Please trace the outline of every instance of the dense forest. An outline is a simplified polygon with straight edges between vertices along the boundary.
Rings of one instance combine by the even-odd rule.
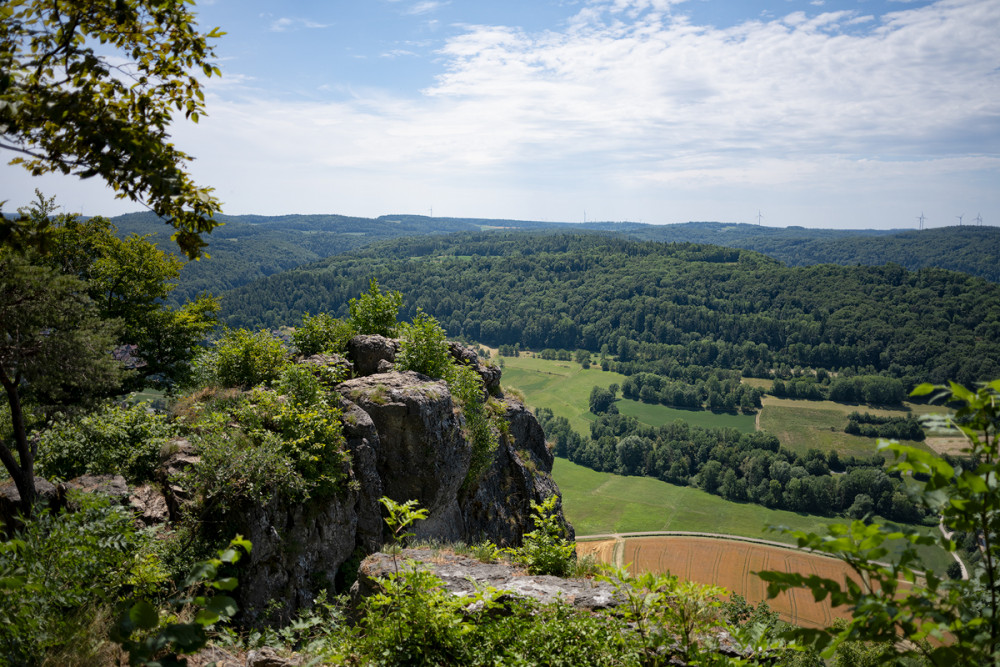
[[[230,326],[273,327],[299,320],[304,312],[341,314],[349,296],[362,290],[370,277],[408,296],[404,314],[412,318],[418,307],[439,319],[451,335],[494,345],[517,344],[529,348],[583,349],[616,355],[620,372],[630,363],[671,359],[682,365],[693,364],[750,371],[755,367],[805,366],[855,374],[886,374],[910,382],[956,380],[967,383],[1000,375],[1000,285],[954,272],[932,269],[910,272],[898,265],[789,267],[755,252],[707,245],[632,242],[607,236],[512,232],[494,232],[394,240],[304,267],[229,292],[223,299],[223,317]]]
[[[923,231],[806,229],[802,227],[775,228],[755,225],[702,222],[662,225],[635,223],[561,223],[473,218],[437,218],[413,215],[388,215],[373,219],[338,215],[304,215],[264,216],[256,215],[216,216],[223,224],[207,237],[210,260],[188,264],[171,299],[175,306],[204,292],[217,294],[295,267],[392,238],[490,230],[546,230],[556,232],[595,232],[643,241],[702,243],[755,250],[791,266],[803,266],[823,263],[877,265],[893,262],[911,270],[930,267],[954,270],[1000,282],[1000,268],[993,259],[1000,255],[1000,229],[992,227],[949,227]],[[148,235],[166,251],[180,252],[169,240],[170,228],[150,212],[118,216],[111,220],[123,238],[130,234]]]
[[[388,216],[376,220],[337,215],[235,216],[216,216],[222,224],[208,239],[208,259],[187,263],[172,297],[171,303],[180,304],[205,292],[216,294],[295,267],[368,245],[377,241],[412,235],[440,234],[461,231],[477,231],[481,228],[474,224],[427,218],[415,221],[401,220]],[[114,217],[112,221],[122,239],[132,234],[147,236],[165,251],[179,253],[179,249],[168,240],[173,229],[166,227],[153,213],[139,213]]]

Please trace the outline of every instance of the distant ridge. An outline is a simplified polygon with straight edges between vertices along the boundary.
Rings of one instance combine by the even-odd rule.
[[[480,218],[455,218],[393,213],[371,219],[331,214],[219,216],[225,224],[208,237],[210,260],[187,264],[173,298],[183,301],[205,291],[217,294],[287,270],[380,241],[403,237],[501,230],[548,231],[610,234],[633,240],[702,243],[759,251],[792,267],[826,263],[846,265],[882,265],[893,262],[911,270],[931,267],[958,271],[1000,283],[1000,227],[958,226],[922,230],[843,230],[797,227],[777,228],[745,223],[693,222],[659,225],[631,222],[598,222],[580,223]],[[111,218],[121,234],[149,234],[167,250],[176,251],[168,236],[172,230],[150,212],[123,215]]]

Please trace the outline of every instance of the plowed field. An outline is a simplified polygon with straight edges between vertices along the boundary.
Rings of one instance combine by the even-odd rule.
[[[581,555],[592,554],[601,561],[629,566],[632,573],[648,572],[669,573],[700,583],[720,585],[755,604],[766,599],[766,584],[753,573],[763,570],[774,570],[812,574],[842,582],[849,576],[857,580],[855,573],[839,560],[786,548],[736,540],[702,537],[678,536],[649,536],[577,542],[577,552]],[[771,608],[779,613],[782,619],[803,627],[812,628],[828,627],[837,617],[850,617],[845,608],[834,609],[826,602],[817,603],[807,589],[796,589],[767,601]]]

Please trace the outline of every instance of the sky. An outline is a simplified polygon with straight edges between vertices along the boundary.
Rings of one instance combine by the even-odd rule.
[[[711,221],[835,228],[916,228],[923,214],[925,227],[966,224],[1000,225],[1000,0],[401,0],[199,0],[196,9],[200,27],[227,31],[215,46],[222,75],[206,80],[207,116],[197,125],[178,119],[171,128],[176,145],[197,158],[189,166],[198,185],[213,186],[226,214],[332,213],[370,217],[402,213],[454,217],[665,223]],[[2,160],[0,194],[8,212],[28,202],[39,187],[69,211],[111,215],[142,209],[134,202],[116,200],[102,184],[57,176],[33,178]]]

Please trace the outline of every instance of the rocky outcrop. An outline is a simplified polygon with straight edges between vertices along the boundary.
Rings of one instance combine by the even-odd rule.
[[[408,566],[404,561],[414,562],[442,580],[445,589],[458,596],[469,596],[489,586],[513,596],[527,598],[543,603],[561,601],[579,609],[593,610],[614,607],[619,604],[613,585],[607,582],[588,579],[574,579],[545,575],[531,575],[518,568],[505,563],[485,563],[476,559],[444,551],[434,551],[427,549],[403,549],[394,562],[393,556],[383,553],[373,554],[362,561],[358,574],[358,579],[351,591],[352,600],[356,601],[382,590],[378,580]]]
[[[361,335],[353,337],[348,343],[347,350],[348,357],[353,361],[355,374],[359,376],[366,376],[381,372],[387,368],[387,364],[392,364],[398,351],[398,343],[391,339],[378,335]]]
[[[456,363],[473,367],[482,378],[486,392],[491,395],[497,395],[500,389],[501,369],[496,366],[483,364],[475,351],[456,342],[449,342],[449,352]]]
[[[71,492],[91,494],[101,494],[110,498],[113,503],[125,506],[129,504],[130,492],[126,480],[122,475],[82,475],[60,485],[60,493],[64,497],[66,506],[73,512],[77,509],[76,504],[73,500]]]
[[[554,458],[546,444],[543,431],[532,413],[516,399],[506,398],[505,418],[509,426],[509,437],[502,438],[492,463],[480,480],[472,486],[461,502],[467,542],[474,543],[487,539],[502,545],[520,545],[524,532],[534,529],[530,521],[531,502],[540,503],[552,495],[558,495],[559,491],[550,474]],[[566,525],[569,539],[574,537],[572,526],[565,521],[560,501],[556,507],[559,515]]]
[[[229,513],[228,532],[241,534],[253,544],[252,551],[241,561],[237,597],[245,621],[251,624],[287,622],[299,607],[309,606],[320,591],[343,591],[346,569],[382,547],[386,535],[380,498],[386,496],[400,503],[413,500],[429,512],[427,519],[414,524],[411,529],[420,540],[479,542],[487,539],[506,546],[520,545],[524,533],[532,528],[530,502],[541,502],[558,491],[550,476],[552,461],[541,429],[533,415],[520,402],[503,398],[499,389],[499,369],[481,364],[473,351],[452,343],[449,348],[457,362],[474,367],[502,405],[508,423],[489,467],[475,479],[469,476],[472,447],[466,435],[464,419],[445,382],[410,371],[392,370],[399,343],[381,336],[355,336],[346,351],[356,377],[335,385],[348,458],[337,494],[295,502],[277,498]],[[173,517],[182,512],[189,497],[179,480],[186,469],[199,463],[195,450],[186,440],[169,442],[158,476]],[[341,377],[349,362],[333,355],[316,355],[298,361],[312,368],[321,376],[331,376],[324,369],[334,368]]]
[[[413,526],[418,539],[436,539],[446,541],[462,539],[464,533],[462,517],[458,502],[458,491],[467,474],[471,455],[471,446],[463,436],[460,416],[456,413],[447,384],[410,371],[385,373],[343,382],[337,389],[342,396],[353,402],[371,418],[378,435],[374,442],[377,469],[386,495],[399,503],[414,499],[430,513],[428,519]]]

